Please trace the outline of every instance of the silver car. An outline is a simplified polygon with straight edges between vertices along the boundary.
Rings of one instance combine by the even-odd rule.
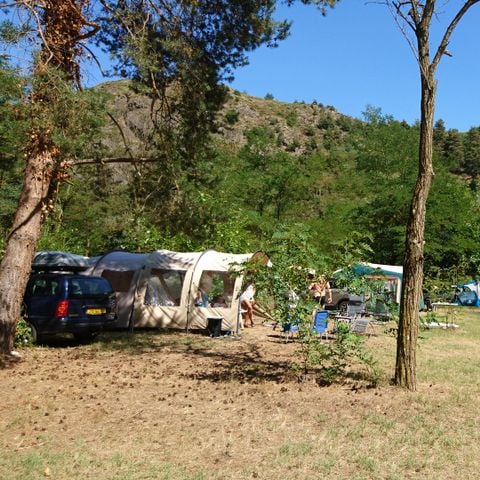
[[[332,310],[337,310],[342,313],[347,313],[350,309],[358,313],[364,310],[364,302],[362,297],[360,296],[349,293],[348,291],[336,288],[330,288],[331,296],[331,301],[325,303],[325,309]]]

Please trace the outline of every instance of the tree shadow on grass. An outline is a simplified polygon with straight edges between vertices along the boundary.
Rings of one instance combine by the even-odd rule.
[[[179,371],[179,375],[187,379],[217,383],[224,383],[234,381],[247,384],[255,384],[267,382],[282,383],[297,383],[313,380],[321,387],[331,383],[323,381],[321,368],[312,368],[306,376],[298,367],[294,368],[296,357],[285,355],[280,357],[270,350],[263,348],[263,343],[249,343],[236,336],[226,336],[211,338],[202,331],[192,331],[188,333],[181,331],[152,329],[139,332],[119,331],[102,332],[96,339],[87,344],[83,344],[67,336],[52,337],[41,345],[53,348],[78,348],[78,352],[83,352],[88,355],[104,352],[112,352],[131,356],[169,354],[178,354],[191,358],[187,370]],[[363,383],[366,379],[363,373],[348,371],[343,376],[343,380]],[[292,342],[280,334],[268,334],[265,341],[278,345]],[[298,339],[294,339],[294,343],[298,343]]]
[[[13,355],[0,354],[0,370],[11,368],[14,368],[21,360],[22,362],[22,357],[18,357]]]
[[[226,382],[234,380],[246,383],[258,383],[268,381],[282,383],[292,376],[290,362],[277,359],[265,358],[261,345],[246,343],[236,336],[226,335],[215,338],[211,338],[201,331],[192,331],[188,333],[169,330],[162,331],[156,330],[137,332],[109,332],[101,335],[91,347],[103,351],[116,351],[132,355],[153,354],[165,352],[184,355],[192,357],[191,370],[180,374],[185,378],[215,382]],[[206,360],[208,362],[198,362],[194,358]],[[242,348],[236,348],[239,341]],[[229,352],[229,344],[234,348]]]
[[[173,343],[172,341],[173,335],[173,331],[160,331],[157,329],[154,331],[130,332],[126,330],[105,331],[100,333],[91,339],[80,340],[69,334],[60,334],[40,337],[35,346],[57,349],[63,349],[76,347],[95,350],[124,352],[130,354],[141,354],[146,352],[160,349]]]
[[[281,383],[285,383],[298,378],[289,367],[289,362],[276,361],[256,360],[249,358],[245,355],[240,357],[236,356],[234,359],[221,355],[222,364],[217,364],[214,369],[204,369],[184,375],[186,377],[194,380],[205,381],[216,383],[225,383],[233,381],[237,381],[241,383],[256,384],[268,382]]]

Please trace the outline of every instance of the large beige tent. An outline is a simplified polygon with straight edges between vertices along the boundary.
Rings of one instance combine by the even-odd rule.
[[[159,250],[152,253],[140,254],[114,251],[92,260],[91,265],[86,274],[104,276],[110,281],[117,294],[118,304],[118,327],[152,327],[185,329],[206,328],[209,318],[222,318],[222,330],[238,331],[240,310],[238,300],[242,283],[242,277],[231,273],[241,264],[250,260],[255,254],[231,254],[208,250],[203,252],[183,253],[164,250]]]

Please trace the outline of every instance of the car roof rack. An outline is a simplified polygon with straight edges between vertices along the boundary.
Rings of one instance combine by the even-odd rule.
[[[76,273],[84,271],[88,269],[88,266],[84,266],[76,265],[78,266],[55,265],[32,265],[32,271],[36,273],[52,273],[56,272],[65,273]]]

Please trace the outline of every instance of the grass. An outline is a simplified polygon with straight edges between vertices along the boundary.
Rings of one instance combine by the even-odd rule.
[[[132,336],[118,333],[102,335],[93,345],[34,348],[30,354],[30,359],[9,370],[0,370],[2,413],[0,420],[0,478],[8,480],[69,479],[122,480],[244,480],[253,478],[272,480],[354,479],[358,480],[451,479],[477,479],[480,453],[480,416],[478,405],[480,394],[480,310],[466,309],[458,313],[458,330],[433,329],[422,332],[417,353],[418,392],[405,392],[389,385],[394,366],[395,339],[383,333],[383,326],[366,341],[386,375],[378,388],[359,388],[353,380],[322,388],[312,382],[300,383],[288,376],[259,374],[275,360],[274,368],[278,369],[286,349],[294,347],[295,343],[273,342],[266,337],[253,344],[247,337],[239,340],[212,340],[202,336],[145,332]],[[243,376],[231,374],[236,368]]]
[[[192,473],[188,472],[183,468],[174,465],[157,462],[150,460],[139,460],[131,456],[125,456],[117,453],[100,459],[96,456],[84,451],[79,452],[63,451],[52,452],[48,446],[33,452],[12,455],[3,453],[0,457],[0,471],[11,472],[2,478],[10,480],[37,480],[41,478],[51,478],[60,480],[75,479],[133,480],[207,480],[205,474],[200,471]],[[8,465],[8,470],[4,469]]]

